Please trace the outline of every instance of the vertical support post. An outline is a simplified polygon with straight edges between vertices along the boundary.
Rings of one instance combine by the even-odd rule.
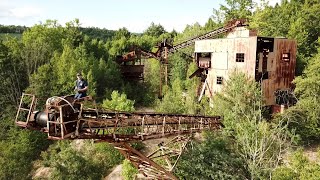
[[[144,132],[145,118],[145,116],[143,116],[142,121],[142,126],[141,135],[141,139],[144,140],[144,136],[143,138]]]
[[[63,113],[62,108],[63,107],[59,106],[60,115],[59,120],[60,118],[60,126],[61,130],[60,128],[61,134],[61,138],[63,139],[64,138],[64,134],[63,121]]]
[[[181,117],[179,117],[178,120],[179,124],[178,125],[178,129],[180,135],[181,132]]]
[[[21,106],[23,101],[24,94],[23,92],[20,100],[20,102],[19,107],[17,112],[15,122],[19,121],[18,120],[19,115]]]
[[[159,68],[160,66],[159,71],[159,75],[160,79],[159,84],[160,88],[159,86],[159,98],[163,97],[162,96],[162,63],[160,60],[159,64],[160,62]]]
[[[26,123],[28,123],[29,120],[31,115],[31,111],[35,110],[34,109],[34,104],[35,98],[36,97],[32,96],[32,101],[30,105],[27,119]]]
[[[164,48],[165,50],[164,56],[166,57],[164,57],[165,61],[165,85],[168,85],[168,48],[166,47]]]
[[[164,137],[165,133],[165,129],[166,121],[166,117],[164,117],[163,120],[162,134]]]

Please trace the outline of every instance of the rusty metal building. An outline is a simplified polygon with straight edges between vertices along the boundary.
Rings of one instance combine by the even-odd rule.
[[[259,37],[254,30],[249,30],[245,27],[237,27],[227,34],[226,38],[218,39],[200,40],[195,42],[195,55],[198,66],[205,69],[206,77],[205,83],[207,83],[205,91],[205,95],[212,96],[221,90],[222,86],[229,77],[231,72],[236,70],[245,73],[250,77],[254,78],[258,82],[260,82],[266,105],[280,105],[288,102],[282,102],[276,98],[277,93],[290,91],[295,73],[297,44],[295,40],[291,40],[283,38]]]

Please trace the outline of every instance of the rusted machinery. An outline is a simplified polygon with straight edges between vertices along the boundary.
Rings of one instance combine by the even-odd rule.
[[[79,100],[75,100],[73,96],[57,97],[52,97],[47,99],[44,111],[36,111],[36,104],[37,100],[35,96],[30,94],[23,94],[21,98],[20,105],[18,109],[15,122],[18,126],[30,129],[41,131],[48,134],[48,138],[53,140],[74,139],[92,139],[101,142],[108,142],[113,144],[126,158],[130,160],[141,173],[149,177],[159,179],[175,179],[175,176],[171,173],[186,145],[190,137],[190,134],[204,130],[215,130],[221,127],[220,117],[213,117],[194,115],[172,114],[167,114],[136,112],[132,113],[126,112],[116,112],[97,110],[95,103],[89,96]],[[144,155],[130,146],[127,142],[136,141],[142,141],[150,139],[162,138],[170,136],[177,136],[168,143],[162,143],[156,151],[148,156]],[[167,163],[166,167],[159,166],[154,160],[158,158],[164,158]],[[91,106],[91,108],[86,108],[84,104]],[[174,163],[171,163],[173,159]]]
[[[121,70],[122,76],[129,80],[143,80],[144,78],[144,74],[143,76],[144,70],[144,66],[141,62],[141,58],[153,58],[158,59],[158,55],[155,53],[147,51],[137,47],[133,47],[131,51],[123,55],[119,56],[116,57],[116,62],[122,66],[120,66]],[[138,61],[141,63],[137,64],[136,65],[136,61]]]
[[[158,45],[158,49],[159,48],[161,53],[157,53],[162,55],[162,57],[166,57],[165,53],[173,53],[179,50],[180,49],[188,47],[194,44],[196,40],[197,41],[207,39],[211,39],[217,37],[217,36],[228,32],[233,30],[235,27],[246,26],[246,20],[244,19],[240,19],[238,20],[234,20],[230,22],[223,27],[221,27],[199,36],[193,37],[185,41],[175,45],[171,45],[167,43],[164,41]]]
[[[231,31],[237,27],[246,26],[246,19],[235,20],[231,21],[224,26],[199,36],[193,37],[183,42],[173,45],[169,44],[166,39],[161,42],[157,44],[157,50],[155,53],[144,50],[140,48],[135,47],[134,50],[126,54],[117,57],[117,62],[123,64],[121,67],[122,74],[128,79],[136,79],[140,80],[143,79],[143,65],[134,65],[134,63],[137,59],[141,59],[141,57],[148,58],[152,58],[156,59],[160,61],[160,88],[159,97],[163,96],[162,95],[162,82],[163,78],[166,85],[168,84],[168,54],[177,52],[179,50],[193,45],[197,41],[207,39],[211,39],[216,37],[220,35]],[[210,62],[207,58],[200,59],[202,58],[195,57],[196,62],[198,66],[198,70],[195,71],[189,78],[196,76],[201,77],[204,70],[208,69]],[[127,65],[127,62],[133,62],[133,65]],[[190,55],[184,55],[190,58],[193,59]],[[203,76],[202,80],[206,79]]]
[[[132,51],[121,56],[118,56],[116,61],[119,63],[125,62],[134,61],[142,56],[146,57],[147,58],[154,58],[159,60],[163,63],[168,63],[167,61],[167,57],[169,53],[174,53],[179,50],[183,48],[189,47],[195,43],[195,41],[207,39],[211,39],[216,37],[219,35],[232,31],[234,28],[242,26],[246,26],[246,20],[242,19],[238,19],[240,20],[234,20],[230,22],[223,27],[221,27],[199,36],[193,37],[187,40],[182,42],[175,45],[170,45],[172,44],[168,43],[166,39],[159,43],[157,45],[158,50],[154,53],[137,47]]]

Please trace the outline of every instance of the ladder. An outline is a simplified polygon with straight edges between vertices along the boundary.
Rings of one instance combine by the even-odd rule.
[[[28,121],[30,120],[31,112],[34,111],[35,107],[36,101],[35,95],[22,93],[22,98],[21,96],[20,102],[16,116],[15,121],[16,124],[19,124],[19,126],[26,127],[27,127]],[[25,113],[23,117],[23,112],[27,113],[26,114]],[[28,104],[28,106],[25,105]],[[22,118],[21,116],[22,114]],[[26,115],[28,116],[25,116]]]

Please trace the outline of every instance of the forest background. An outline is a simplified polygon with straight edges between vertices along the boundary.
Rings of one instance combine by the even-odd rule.
[[[203,132],[204,141],[193,141],[181,159],[174,173],[182,179],[316,179],[320,177],[320,160],[316,156],[312,158],[306,156],[305,149],[316,147],[320,136],[320,28],[320,4],[318,0],[284,0],[274,6],[270,6],[263,0],[259,6],[251,0],[226,0],[225,4],[214,10],[204,27],[196,23],[186,26],[182,33],[174,31],[168,32],[159,24],[152,23],[143,33],[129,32],[125,27],[115,31],[96,28],[82,28],[78,19],[67,23],[63,26],[54,20],[48,20],[44,23],[29,27],[0,25],[0,93],[0,179],[33,179],[36,169],[45,167],[50,170],[45,179],[100,179],[106,176],[115,165],[123,163],[123,175],[125,179],[132,179],[137,172],[112,146],[105,144],[94,144],[90,141],[83,141],[80,149],[74,142],[64,141],[54,142],[47,140],[45,135],[38,132],[20,129],[13,124],[21,93],[26,92],[34,94],[43,101],[48,97],[72,94],[76,73],[81,71],[89,83],[89,94],[95,98],[102,108],[129,111],[148,107],[157,112],[211,115],[222,115],[225,128],[219,132]],[[297,104],[291,107],[282,114],[275,115],[271,120],[264,118],[263,100],[258,84],[244,74],[235,73],[224,85],[223,91],[214,98],[212,109],[206,99],[197,104],[196,90],[200,79],[187,77],[198,68],[191,60],[186,59],[183,53],[192,55],[194,47],[187,48],[169,56],[170,76],[168,86],[163,86],[163,96],[160,101],[157,95],[159,91],[159,62],[154,59],[144,60],[145,68],[145,79],[143,83],[126,81],[121,75],[118,65],[115,61],[116,56],[129,52],[134,45],[150,51],[155,51],[154,45],[166,38],[175,44],[223,26],[228,21],[241,18],[249,19],[249,28],[258,30],[259,36],[284,37],[297,40],[298,50],[294,95],[298,98]],[[316,149],[314,153],[320,155],[320,151]],[[138,144],[138,148],[143,148],[143,144]]]

